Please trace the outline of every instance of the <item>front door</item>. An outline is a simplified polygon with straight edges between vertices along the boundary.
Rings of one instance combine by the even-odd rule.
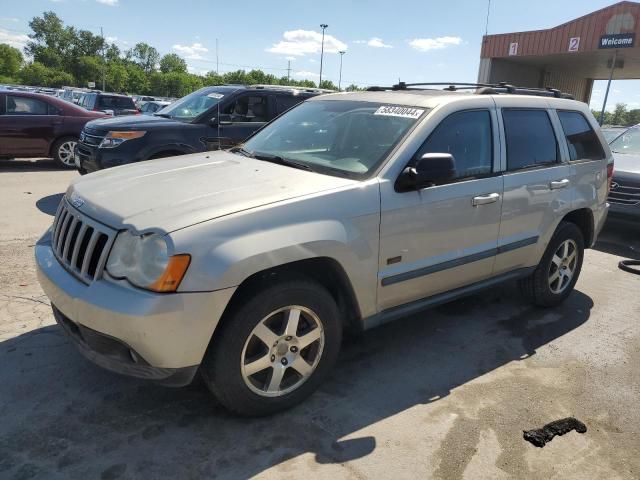
[[[8,156],[22,157],[35,156],[48,156],[48,149],[55,133],[55,123],[62,123],[62,118],[56,115],[50,115],[49,104],[37,98],[24,97],[17,95],[5,94],[5,111],[0,117],[0,131],[2,131],[1,145],[2,154]]]
[[[412,163],[426,153],[451,153],[456,163],[455,179],[448,183],[402,193],[395,191],[393,184],[386,182],[381,183],[381,210],[378,309],[383,310],[480,281],[491,276],[496,252],[502,201],[502,177],[499,173],[497,123],[492,101],[488,97],[485,102],[486,108],[455,112],[443,119],[415,154]]]
[[[225,107],[221,113],[224,118],[231,120],[220,125],[219,128],[213,127],[217,136],[219,130],[219,136],[220,148],[228,148],[240,144],[248,137],[264,125],[273,117],[272,106],[269,101],[269,96],[261,92],[253,92],[249,94],[242,95]]]

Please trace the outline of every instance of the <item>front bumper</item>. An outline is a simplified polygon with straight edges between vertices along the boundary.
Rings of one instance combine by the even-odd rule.
[[[176,385],[191,378],[204,356],[210,340],[226,306],[236,288],[231,288],[210,292],[159,294],[134,288],[125,283],[115,283],[101,278],[87,286],[60,265],[51,248],[50,232],[37,242],[35,249],[36,265],[39,282],[54,307],[56,319],[70,335],[85,356],[104,368],[131,376],[161,380]]]
[[[101,149],[94,145],[90,145],[80,142],[75,147],[76,164],[77,168],[85,173],[89,173],[103,169],[140,161],[138,157],[139,150],[135,148],[130,148],[129,142],[125,142],[118,147],[106,149],[106,148]]]
[[[626,217],[632,219],[640,220],[640,204],[632,205],[627,205],[619,203],[611,202],[610,205],[610,214],[613,216]]]

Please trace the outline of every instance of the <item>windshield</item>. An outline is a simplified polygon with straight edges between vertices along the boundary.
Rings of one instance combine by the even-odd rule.
[[[119,97],[99,96],[99,107],[105,109],[113,108],[120,109],[134,109],[136,108],[132,98],[128,97]]]
[[[215,90],[210,88],[203,88],[184,97],[167,106],[159,113],[163,116],[183,121],[191,121],[209,109],[220,101],[224,96],[224,92]]]
[[[305,102],[289,111],[261,130],[244,144],[244,151],[256,156],[265,155],[276,157],[307,166],[317,172],[357,178],[365,178],[383,162],[391,151],[427,109],[358,101],[327,100]]]
[[[613,153],[634,154],[640,154],[640,127],[632,127],[627,130],[610,144],[610,147]]]

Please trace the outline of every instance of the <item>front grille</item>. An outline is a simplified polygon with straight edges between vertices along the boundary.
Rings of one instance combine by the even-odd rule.
[[[624,184],[617,180],[614,180],[608,197],[608,202],[616,204],[633,206],[636,205],[640,205],[640,187],[636,186],[631,186],[625,183]]]
[[[81,132],[80,139],[80,143],[83,143],[87,145],[94,146],[99,146],[103,139],[105,134],[93,129],[86,128]]]
[[[72,207],[63,198],[56,214],[52,229],[52,246],[54,254],[58,260],[65,268],[87,284],[99,279],[105,266],[108,254],[116,234],[113,230],[84,216]]]

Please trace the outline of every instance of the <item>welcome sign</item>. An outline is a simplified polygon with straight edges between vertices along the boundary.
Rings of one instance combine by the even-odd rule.
[[[629,48],[634,46],[635,37],[635,33],[625,33],[621,34],[614,34],[604,35],[600,37],[600,41],[598,47],[599,49],[616,48]]]

